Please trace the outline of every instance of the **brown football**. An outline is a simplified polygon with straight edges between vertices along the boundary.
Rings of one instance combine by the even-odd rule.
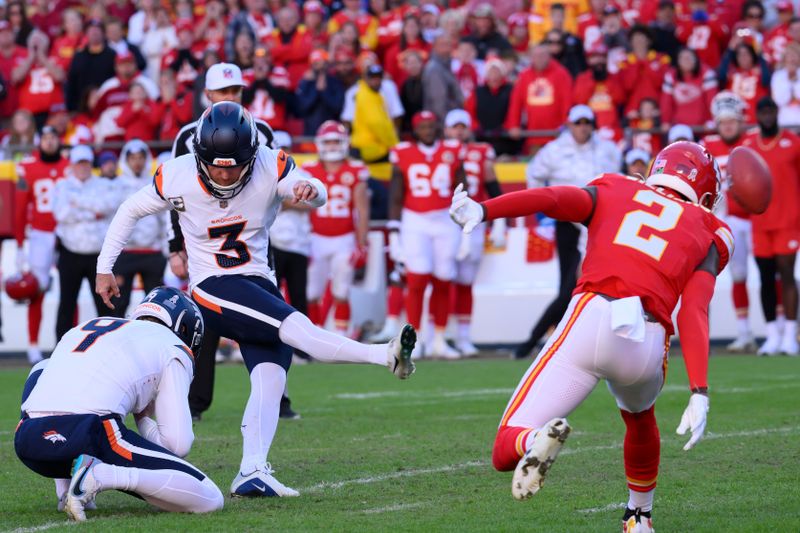
[[[747,147],[739,146],[732,151],[727,162],[727,171],[731,184],[731,192],[735,200],[747,211],[754,214],[761,214],[766,210],[770,203],[772,195],[772,178],[770,170],[763,158],[755,151]]]

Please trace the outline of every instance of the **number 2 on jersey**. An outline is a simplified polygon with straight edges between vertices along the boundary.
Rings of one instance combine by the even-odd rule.
[[[73,350],[73,352],[84,352],[93,345],[98,338],[119,328],[130,321],[127,320],[103,318],[97,318],[86,323],[80,330],[90,332]]]
[[[662,210],[658,215],[642,210],[635,210],[627,213],[624,217],[613,242],[617,244],[635,249],[659,262],[669,242],[658,235],[652,234],[645,238],[640,235],[641,229],[645,227],[657,232],[666,232],[675,228],[684,209],[676,202],[649,190],[640,190],[633,197],[634,201],[649,207],[655,204],[661,206]]]

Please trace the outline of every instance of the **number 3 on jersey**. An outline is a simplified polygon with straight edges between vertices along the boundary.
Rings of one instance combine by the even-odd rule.
[[[433,191],[437,191],[439,196],[443,198],[449,197],[452,193],[451,176],[451,169],[449,165],[443,163],[437,164],[432,173],[429,164],[415,163],[408,168],[408,178],[411,195],[415,197],[427,197],[431,196]]]
[[[640,190],[634,195],[633,200],[648,207],[654,204],[661,206],[662,210],[658,215],[642,210],[635,210],[627,213],[624,217],[613,242],[617,244],[635,249],[659,262],[669,242],[658,235],[651,234],[645,238],[640,235],[643,228],[648,228],[652,231],[659,232],[666,232],[675,228],[683,212],[683,208],[678,203],[659,194],[654,191]]]
[[[248,248],[245,242],[237,239],[246,225],[246,221],[233,224],[208,228],[208,234],[211,239],[226,238],[220,247],[220,251],[225,251],[232,250],[238,255],[235,257],[222,253],[215,254],[216,261],[219,266],[226,269],[238,267],[250,261],[251,259]]]

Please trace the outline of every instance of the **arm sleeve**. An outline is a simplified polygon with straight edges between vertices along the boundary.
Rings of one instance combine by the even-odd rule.
[[[187,401],[190,383],[189,372],[178,359],[172,359],[163,370],[155,403],[155,422],[150,419],[142,419],[138,425],[145,438],[168,449],[180,457],[184,457],[189,453],[194,439],[190,409]]]
[[[524,216],[536,213],[542,213],[557,220],[571,222],[584,222],[591,216],[594,206],[594,200],[592,195],[588,190],[573,186],[555,186],[536,189],[532,189],[506,194],[482,203],[485,221],[501,218],[508,218]]]
[[[319,207],[325,204],[327,200],[327,190],[320,180],[312,177],[304,171],[299,170],[295,167],[289,170],[285,177],[280,178],[277,188],[278,196],[283,200],[288,200],[294,198],[293,186],[300,181],[306,181],[310,182],[312,186],[316,188],[318,195],[315,199],[304,203],[313,207]]]
[[[690,388],[694,389],[707,387],[708,358],[709,354],[709,334],[708,309],[714,290],[716,277],[706,270],[696,270],[682,292],[681,305],[677,318],[677,322]]]
[[[98,258],[97,273],[111,273],[114,264],[118,256],[127,242],[138,220],[145,216],[162,212],[171,208],[171,204],[159,196],[153,187],[148,186],[143,188],[128,199],[120,206],[107,231],[100,254]]]

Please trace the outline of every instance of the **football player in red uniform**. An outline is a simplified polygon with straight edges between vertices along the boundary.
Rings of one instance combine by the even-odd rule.
[[[467,187],[470,197],[477,201],[481,201],[499,196],[501,191],[494,169],[495,152],[492,146],[486,143],[472,141],[471,118],[468,112],[462,109],[453,109],[445,117],[445,138],[457,140],[463,143],[465,151],[463,165]],[[457,260],[457,270],[453,285],[455,294],[452,311],[458,321],[455,346],[462,356],[472,356],[479,352],[470,340],[470,328],[472,312],[472,286],[476,278],[483,254],[486,231],[482,225],[469,235],[462,235]],[[493,221],[490,237],[492,244],[496,247],[504,246],[506,229],[505,218]]]
[[[732,296],[737,318],[737,338],[726,347],[731,351],[751,353],[756,349],[748,318],[749,310],[749,300],[746,283],[747,279],[748,258],[751,246],[752,230],[749,213],[735,201],[729,191],[725,196],[727,215],[725,219],[733,234],[735,245],[735,251],[730,261],[733,283]],[[711,112],[717,127],[717,134],[707,135],[701,142],[718,162],[724,182],[726,182],[727,161],[731,151],[742,143],[745,131],[745,114],[746,104],[736,93],[725,91],[716,95],[712,101]]]
[[[451,194],[457,183],[464,180],[464,171],[460,162],[464,160],[463,144],[455,140],[440,140],[438,120],[432,112],[425,110],[415,114],[411,120],[416,142],[401,142],[390,151],[390,160],[393,165],[390,189],[389,216],[389,251],[392,261],[406,265],[406,313],[408,322],[418,329],[421,322],[424,294],[429,282],[433,285],[428,312],[433,318],[435,330],[432,342],[424,349],[421,342],[417,342],[414,357],[423,356],[423,349],[427,355],[449,358],[458,358],[460,354],[446,343],[444,332],[448,322],[451,283],[456,273],[456,257],[460,240],[458,228],[449,220],[448,209]]]
[[[337,333],[347,334],[350,320],[349,291],[352,285],[356,267],[364,263],[366,256],[366,243],[369,221],[369,202],[367,192],[368,169],[362,162],[348,160],[349,138],[347,131],[341,123],[334,121],[326,121],[319,127],[315,140],[320,161],[305,163],[302,168],[325,185],[328,193],[328,202],[320,208],[311,211],[310,217],[312,230],[310,263],[308,271],[308,294],[309,306],[317,306],[329,280],[334,301],[334,322]],[[319,317],[322,326],[326,317]]]
[[[514,470],[512,492],[516,499],[527,499],[539,489],[571,429],[565,418],[592,392],[600,379],[605,379],[625,421],[624,461],[630,496],[623,519],[623,531],[652,532],[651,514],[660,454],[660,439],[653,406],[664,382],[670,336],[674,329],[671,317],[679,298],[683,301],[677,317],[691,392],[689,403],[678,428],[678,434],[692,433],[683,450],[690,450],[703,436],[708,408],[707,375],[709,345],[708,306],[713,295],[716,276],[726,265],[734,248],[730,229],[711,212],[720,195],[721,179],[715,159],[699,144],[683,141],[668,146],[657,155],[646,180],[614,174],[602,174],[586,187],[558,186],[516,192],[478,204],[458,187],[453,197],[450,216],[468,232],[483,221],[541,213],[559,220],[584,223],[588,229],[588,243],[581,276],[565,316],[521,381],[502,416],[493,451],[493,465],[500,471]]]
[[[28,308],[29,347],[27,352],[29,363],[35,364],[43,358],[38,343],[44,296],[51,283],[50,271],[55,264],[56,239],[55,234],[56,223],[53,217],[52,195],[56,182],[64,177],[68,161],[61,157],[61,148],[59,135],[51,126],[45,126],[42,130],[39,150],[20,161],[17,167],[18,180],[15,207],[15,237],[18,245],[17,258],[17,270],[24,270],[27,266],[37,279],[40,293],[30,301]],[[26,227],[27,229],[28,250],[27,259],[23,251]]]
[[[760,355],[774,355],[778,353],[797,355],[800,351],[797,340],[797,324],[798,294],[794,275],[796,255],[800,244],[800,160],[800,137],[789,131],[780,129],[777,120],[778,107],[771,97],[767,96],[757,102],[756,117],[759,128],[746,134],[741,144],[757,151],[767,163],[772,174],[773,186],[772,199],[766,211],[762,214],[752,216],[753,250],[761,277],[761,300],[763,312],[767,323],[767,340],[758,350]],[[780,277],[784,311],[786,320],[782,329],[777,320],[777,294],[775,280],[776,274]]]

